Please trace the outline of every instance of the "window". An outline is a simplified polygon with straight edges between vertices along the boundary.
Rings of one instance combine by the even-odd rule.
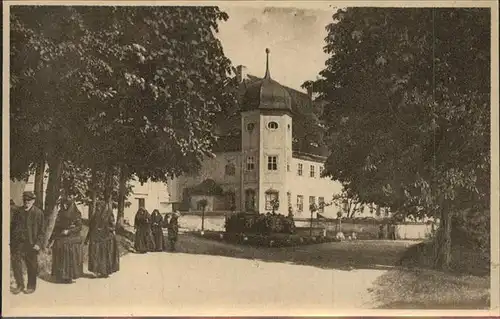
[[[321,214],[322,213],[324,212],[324,206],[325,202],[324,201],[324,197],[318,197],[318,210]]]
[[[245,192],[245,207],[247,211],[253,211],[255,208],[255,191],[252,189],[247,189]]]
[[[310,165],[310,177],[314,178],[315,176],[315,167],[314,165]]]
[[[235,174],[235,166],[232,164],[227,164],[225,167],[225,175],[232,176],[236,175]]]
[[[274,200],[278,200],[278,192],[272,191],[268,191],[270,192],[266,192],[265,197],[265,209],[268,210],[272,210],[273,208],[273,202]]]
[[[137,198],[138,202],[138,207],[141,208],[145,208],[145,198]]]
[[[278,128],[278,123],[273,121],[268,123],[268,128],[274,130]]]
[[[277,163],[277,156],[268,156],[268,170],[276,171],[278,166]]]
[[[255,158],[253,156],[249,156],[248,158],[247,156],[246,168],[249,172],[250,171],[254,170],[255,166]]]
[[[289,162],[288,164],[287,162],[287,172],[290,172],[291,171],[290,166]]]
[[[197,210],[202,211],[204,209],[206,209],[206,205],[205,208],[203,204],[202,206],[202,203],[198,202],[197,205]]]
[[[288,130],[292,129],[291,128],[291,125],[289,123],[288,125]]]
[[[291,200],[292,202],[292,197],[290,192],[287,192],[287,206],[290,207],[292,206]]]
[[[319,174],[320,176],[318,177],[322,177],[322,176],[324,169],[324,167],[320,166],[319,169]]]
[[[254,129],[255,125],[254,123],[248,123],[247,126],[247,130],[251,132]]]
[[[313,205],[311,204],[316,204],[315,196],[309,196],[309,206]]]
[[[303,210],[303,195],[297,195],[297,211],[302,212]]]
[[[298,166],[298,176],[302,176],[303,174],[303,164],[299,163]]]

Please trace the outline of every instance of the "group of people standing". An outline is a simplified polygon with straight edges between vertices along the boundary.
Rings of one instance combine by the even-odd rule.
[[[157,252],[167,250],[168,246],[163,233],[163,229],[167,228],[168,232],[167,238],[171,251],[175,251],[175,245],[177,241],[179,226],[178,222],[179,212],[172,213],[170,217],[167,214],[164,218],[156,208],[151,214],[144,208],[139,208],[135,216],[134,224],[135,232],[135,238],[134,247],[137,253]]]
[[[84,240],[82,234],[82,215],[72,198],[64,197],[58,199],[53,212],[46,217],[43,211],[34,205],[36,197],[32,192],[23,192],[23,207],[15,207],[11,201],[11,212],[10,239],[12,268],[16,284],[12,291],[15,295],[23,291],[28,294],[33,293],[36,289],[38,270],[38,255],[41,250],[48,248],[52,248],[52,275],[56,281],[63,283],[70,283],[83,276],[83,252],[84,244],[88,246],[89,257],[88,264],[88,270],[100,278],[104,278],[119,270],[120,259],[117,241],[115,235],[115,221],[112,209],[104,201],[97,202],[94,212],[89,221],[89,230]],[[25,288],[23,274],[23,261],[26,265],[28,281]],[[49,226],[53,221],[53,228]]]

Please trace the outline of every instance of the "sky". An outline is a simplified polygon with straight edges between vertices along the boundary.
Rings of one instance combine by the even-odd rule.
[[[335,9],[326,5],[311,9],[302,7],[298,8],[290,7],[265,7],[261,5],[259,7],[226,5],[219,7],[229,15],[229,21],[219,23],[219,32],[218,36],[222,43],[225,55],[231,60],[234,66],[245,65],[249,74],[262,77],[265,72],[266,47],[270,49],[270,74],[273,79],[284,85],[303,91],[300,87],[304,81],[315,79],[323,68],[327,57],[323,50],[327,33],[325,29],[326,25],[330,23]]]

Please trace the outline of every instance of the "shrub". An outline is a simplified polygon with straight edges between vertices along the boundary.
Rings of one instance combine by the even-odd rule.
[[[279,214],[254,214],[241,213],[230,216],[226,221],[225,226],[226,233],[251,233],[265,235],[273,233],[281,233],[292,234],[295,229],[295,225],[293,219]]]
[[[458,245],[480,250],[485,253],[489,254],[490,248],[490,215],[488,211],[484,212],[479,212],[470,210],[454,216],[452,220],[452,234],[451,232],[452,243]]]

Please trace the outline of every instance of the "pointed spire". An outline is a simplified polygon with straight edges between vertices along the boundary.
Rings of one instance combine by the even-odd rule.
[[[270,51],[267,47],[265,51],[266,53],[266,70],[264,78],[266,79],[270,79],[269,64],[269,55]]]

